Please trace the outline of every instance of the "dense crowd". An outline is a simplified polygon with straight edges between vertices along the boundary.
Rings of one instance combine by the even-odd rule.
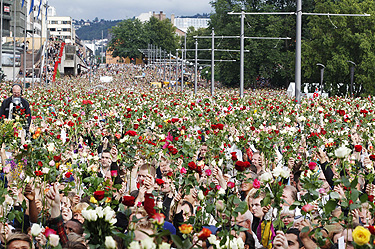
[[[88,76],[58,80],[55,88],[42,88],[28,89],[22,96],[30,102],[32,122],[29,128],[24,129],[22,112],[13,120],[1,120],[0,130],[2,169],[0,185],[0,231],[1,247],[10,248],[31,248],[176,248],[307,248],[334,248],[373,247],[374,233],[374,150],[372,98],[324,98],[305,99],[299,106],[282,91],[247,91],[244,98],[240,99],[236,90],[218,89],[214,98],[203,88],[195,97],[189,88],[183,93],[164,88],[150,88],[149,81],[158,72],[150,67],[122,65],[109,65],[97,70],[90,86]],[[2,84],[1,96],[9,96],[9,85]],[[113,76],[111,83],[99,82],[99,76]],[[134,85],[134,77],[145,73],[145,77]],[[107,88],[94,89],[99,83]]]

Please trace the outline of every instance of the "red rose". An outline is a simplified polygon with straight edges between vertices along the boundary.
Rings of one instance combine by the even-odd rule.
[[[211,232],[209,229],[205,228],[203,228],[201,232],[198,233],[198,239],[204,241],[208,239],[209,236],[210,238]]]
[[[235,152],[231,152],[232,156],[232,160],[235,161],[237,161],[238,160],[237,155],[237,153]]]
[[[155,224],[159,225],[159,226],[164,224],[165,217],[164,214],[160,213],[156,213],[152,218],[152,222]]]
[[[374,198],[374,195],[368,195],[368,201],[373,202]]]
[[[353,200],[349,200],[349,205],[354,203]]]
[[[309,169],[313,171],[313,169],[314,171],[317,165],[315,162],[310,162],[308,165]]]
[[[371,155],[369,156],[370,160],[375,161],[375,155]]]
[[[39,170],[35,171],[34,170],[35,175],[37,176],[41,176],[44,174]]]
[[[235,168],[236,170],[241,172],[245,171],[246,167],[246,164],[245,163],[241,161],[237,161],[235,164]]]
[[[134,131],[129,130],[129,131],[126,132],[125,135],[134,136],[135,136],[138,134]]]
[[[43,233],[47,238],[52,234],[56,235],[57,233],[55,230],[50,228],[46,227],[44,233]]]
[[[370,225],[368,228],[372,235],[375,235],[375,227]]]
[[[218,128],[217,125],[213,124],[212,126],[211,124],[211,128],[214,130]]]
[[[54,156],[53,159],[55,162],[60,162],[61,161],[61,157],[59,156]]]
[[[196,166],[195,162],[189,162],[188,165],[189,169],[194,170],[197,168],[197,164]]]
[[[254,131],[256,129],[254,128],[256,127],[252,126],[250,127],[251,131]]]
[[[202,167],[201,166],[197,166],[195,170],[200,176],[202,173]]]
[[[340,116],[344,116],[345,115],[345,111],[343,110],[338,110],[338,112]]]
[[[224,125],[222,124],[217,124],[217,128],[220,130],[223,130],[224,129]]]
[[[37,163],[39,167],[42,167],[43,165],[44,164],[40,161],[37,162],[39,163]]]
[[[66,174],[65,172],[65,177],[68,178],[70,178],[72,176],[72,172],[67,172]]]
[[[165,183],[165,181],[161,179],[157,179],[155,180],[158,185],[161,185]]]
[[[362,146],[360,145],[355,145],[354,148],[356,152],[361,152],[362,148]]]
[[[228,187],[232,189],[233,188],[235,187],[235,183],[229,181],[227,184]]]
[[[135,205],[135,197],[131,196],[123,196],[122,201],[122,203],[126,206],[130,207]]]
[[[138,129],[139,125],[140,124],[134,124],[134,129]]]
[[[28,149],[28,145],[26,144],[23,145],[23,146],[26,151]]]
[[[94,193],[94,197],[97,201],[101,201],[104,197],[105,192],[101,190],[96,191]]]

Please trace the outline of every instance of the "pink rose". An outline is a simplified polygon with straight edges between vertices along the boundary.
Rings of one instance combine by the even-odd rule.
[[[212,172],[210,169],[206,169],[208,170],[205,170],[205,174],[208,176],[209,176],[213,173]]]
[[[257,179],[256,178],[253,182],[253,187],[257,189],[261,188],[260,187],[260,181]]]
[[[232,189],[233,188],[235,187],[235,183],[233,182],[229,182],[228,181],[227,186]]]
[[[315,171],[315,169],[317,166],[318,165],[314,162],[310,162],[308,165],[309,169],[313,171],[314,169]]]
[[[186,174],[187,172],[186,168],[182,167],[180,171],[181,174]]]
[[[311,212],[314,208],[311,204],[307,204],[302,207],[302,211],[307,212],[305,213]]]

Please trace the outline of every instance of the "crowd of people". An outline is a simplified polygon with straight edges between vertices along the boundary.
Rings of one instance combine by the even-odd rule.
[[[214,99],[203,89],[194,97],[190,91],[180,93],[166,89],[149,88],[147,81],[134,85],[134,76],[143,74],[151,75],[156,72],[141,66],[113,65],[97,69],[94,82],[109,87],[103,90],[92,90],[86,75],[76,78],[60,79],[54,89],[37,87],[22,94],[30,104],[32,120],[29,128],[19,128],[24,111],[15,112],[14,121],[3,118],[0,126],[2,147],[0,153],[2,164],[0,196],[0,246],[6,248],[43,248],[50,247],[75,248],[270,248],[351,248],[366,245],[371,246],[374,220],[374,176],[373,163],[375,159],[371,128],[374,120],[371,99],[306,99],[298,106],[281,91],[248,91],[243,99],[238,99],[234,90],[220,89]],[[99,83],[98,78],[105,75],[115,77],[111,83]],[[9,87],[3,84],[1,95],[9,97]],[[19,98],[22,88],[18,85],[11,89]],[[58,41],[50,48],[58,51]]]

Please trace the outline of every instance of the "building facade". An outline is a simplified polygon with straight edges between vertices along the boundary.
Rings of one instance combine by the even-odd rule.
[[[75,42],[75,30],[72,23],[72,18],[70,17],[52,16],[48,16],[48,31],[50,36],[57,37],[63,40],[65,43],[70,44],[74,44]]]

